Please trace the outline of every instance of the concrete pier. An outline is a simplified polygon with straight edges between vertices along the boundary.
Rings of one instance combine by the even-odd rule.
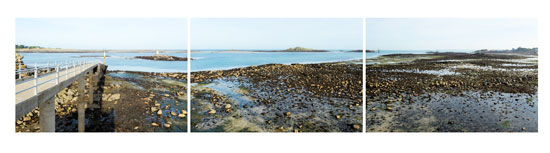
[[[87,103],[84,99],[85,77],[83,76],[78,79],[78,101],[77,107],[78,115],[78,132],[85,132],[85,117],[86,103]]]
[[[40,131],[43,132],[55,132],[55,96],[54,96],[45,101],[39,105],[39,117]]]
[[[74,63],[63,66],[56,66],[56,71],[45,74],[41,74],[37,77],[31,80],[16,80],[16,120],[22,117],[38,107],[39,108],[40,132],[55,132],[55,95],[69,86],[76,81],[78,82],[78,102],[77,106],[78,114],[78,132],[85,132],[85,112],[88,102],[93,102],[93,96],[94,88],[104,73],[102,71],[107,68],[104,64],[87,62],[78,64]],[[85,78],[91,74],[90,85],[88,91],[88,96],[85,93]],[[89,100],[85,98],[90,96]],[[73,65],[70,67],[67,65]]]

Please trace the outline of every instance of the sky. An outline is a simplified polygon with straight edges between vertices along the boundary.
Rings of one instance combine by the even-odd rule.
[[[159,18],[155,19],[143,18],[18,18],[16,21],[16,44],[32,46],[39,46],[51,48],[78,49],[181,49],[185,50],[187,47],[187,18]]]
[[[386,19],[380,18],[376,19],[370,18],[366,18],[366,49],[395,50],[466,50],[489,49],[508,49],[520,47],[537,47],[537,19],[508,19],[504,18],[498,19],[469,19],[451,18],[447,19],[427,18],[418,18],[402,19],[396,18]]]
[[[466,50],[489,49],[508,49],[518,47],[537,47],[537,19],[490,19],[442,18],[366,18],[366,49],[397,50]],[[284,49],[298,46],[316,49],[362,49],[362,20],[358,18],[266,18],[262,19],[252,18],[191,18],[191,48],[196,49]],[[16,23],[16,44],[39,46],[51,48],[85,49],[187,49],[187,18],[32,18],[17,18]]]
[[[297,46],[316,49],[362,49],[362,18],[294,18],[266,18],[262,19],[252,18],[191,18],[191,49],[285,49]]]

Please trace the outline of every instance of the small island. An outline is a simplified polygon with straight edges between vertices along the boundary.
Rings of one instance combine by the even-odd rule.
[[[151,56],[137,56],[134,58],[150,60],[165,61],[187,61],[188,59],[187,57],[180,57],[164,55],[160,55],[158,50],[157,50],[155,55]],[[192,58],[190,59],[191,61],[192,59]]]
[[[329,52],[326,50],[320,50],[307,48],[301,47],[297,46],[299,47],[289,48],[285,50],[281,50],[281,52]]]
[[[368,53],[376,53],[376,51],[374,50],[367,50],[369,49],[365,50],[367,54]],[[361,50],[351,50],[353,51],[348,51],[351,52],[364,52]]]

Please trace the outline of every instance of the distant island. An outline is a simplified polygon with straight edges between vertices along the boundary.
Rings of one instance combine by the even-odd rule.
[[[327,52],[327,50],[319,50],[307,48],[301,47],[297,46],[299,47],[289,48],[285,50],[283,50],[281,51],[288,52]]]
[[[151,56],[137,56],[134,58],[150,60],[163,61],[186,61],[189,59],[186,57],[180,57],[164,55],[160,55],[158,50],[157,50],[155,55]]]
[[[373,50],[365,50],[367,53],[374,53],[377,51]],[[353,51],[348,51],[351,52],[362,52],[363,50],[351,50]]]
[[[532,48],[525,48],[519,47],[517,48],[513,48],[510,50],[511,49],[501,50],[491,50],[485,49],[477,50],[474,52],[478,54],[489,53],[514,53],[527,54],[538,55],[538,47]]]

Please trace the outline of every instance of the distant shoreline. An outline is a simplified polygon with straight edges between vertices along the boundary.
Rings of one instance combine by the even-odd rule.
[[[103,53],[104,51],[108,53],[154,53],[157,51],[150,49],[152,50],[147,49],[141,50],[123,49],[117,50],[103,50],[89,49],[91,50],[83,49],[16,49],[16,53]],[[187,51],[185,50],[159,50],[160,53],[187,53]]]
[[[39,49],[16,49],[16,53],[102,53],[105,51],[108,53],[154,53],[157,51],[153,49],[122,49],[110,50],[88,49],[60,49],[44,48]],[[302,50],[304,51],[298,50],[191,50],[192,53],[264,53],[283,52],[287,53],[298,52],[335,52],[330,50]],[[160,53],[187,53],[187,50],[159,50]],[[358,52],[355,50],[337,50],[340,52]]]

